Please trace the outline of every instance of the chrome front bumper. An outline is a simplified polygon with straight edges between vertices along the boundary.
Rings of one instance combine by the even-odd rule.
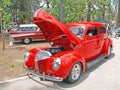
[[[27,72],[29,76],[31,75],[36,76],[43,79],[44,80],[59,81],[58,82],[64,81],[63,80],[61,77],[57,77],[46,75],[44,74],[46,73],[41,74],[38,72],[34,72],[28,68],[26,67],[28,66],[24,65],[23,66]]]

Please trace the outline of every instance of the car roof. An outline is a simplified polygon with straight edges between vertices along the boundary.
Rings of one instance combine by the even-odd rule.
[[[90,26],[88,27],[97,26],[105,26],[105,24],[100,22],[74,22],[76,23],[64,24],[68,27],[73,26]]]

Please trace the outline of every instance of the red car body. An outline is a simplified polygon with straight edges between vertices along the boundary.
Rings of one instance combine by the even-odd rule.
[[[33,19],[34,23],[38,25],[38,27],[40,27],[42,32],[44,35],[46,39],[51,45],[51,46],[49,49],[48,47],[44,48],[35,48],[28,51],[25,55],[25,62],[24,66],[28,73],[31,74],[35,75],[41,78],[56,81],[61,81],[66,80],[70,83],[72,83],[76,82],[79,78],[81,74],[81,72],[85,72],[87,68],[88,68],[94,65],[106,57],[110,56],[112,48],[112,42],[110,38],[109,39],[106,31],[106,27],[104,24],[97,22],[78,22],[74,23],[66,24],[65,25],[61,23],[51,15],[46,12],[42,10],[38,10],[33,17]],[[92,33],[93,35],[90,34]]]
[[[26,44],[32,43],[30,42],[32,41],[39,40],[43,40],[44,39],[45,41],[45,38],[43,34],[39,28],[38,29],[37,25],[33,24],[23,24],[19,25],[19,26],[15,31],[14,29],[10,31],[10,39],[12,42],[21,41],[25,43]]]

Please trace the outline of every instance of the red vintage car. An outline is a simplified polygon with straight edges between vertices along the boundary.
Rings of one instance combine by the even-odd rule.
[[[22,24],[20,25],[19,26],[19,27],[15,29],[12,29],[10,32],[10,41],[13,42],[21,41],[26,44],[28,44],[32,42],[30,41],[41,40],[45,40],[45,38],[43,34],[40,29],[39,29],[37,25],[33,24]]]
[[[75,83],[80,77],[82,72],[84,72],[89,68],[95,65],[100,61],[102,61],[105,57],[109,57],[111,55],[111,51],[113,47],[112,42],[110,38],[108,38],[108,35],[106,31],[106,27],[104,24],[97,22],[80,22],[68,24],[65,25],[60,22],[51,15],[46,12],[42,10],[38,10],[33,17],[33,19],[34,23],[38,25],[38,27],[40,27],[47,41],[50,43],[51,47],[41,48],[34,48],[25,53],[24,59],[25,57],[25,62],[24,67],[30,76],[33,75],[38,76],[38,77],[43,79],[44,80],[61,81],[65,80],[69,82],[70,83]]]

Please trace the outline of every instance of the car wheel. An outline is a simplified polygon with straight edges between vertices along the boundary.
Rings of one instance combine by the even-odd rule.
[[[31,43],[31,39],[30,38],[26,38],[24,39],[23,40],[24,44],[30,44]]]
[[[74,64],[72,68],[70,73],[66,79],[66,81],[70,83],[74,83],[78,80],[80,76],[82,71],[82,67],[81,63],[77,63],[75,64]]]
[[[108,58],[111,54],[111,46],[109,46],[108,49],[108,55],[105,57]]]

